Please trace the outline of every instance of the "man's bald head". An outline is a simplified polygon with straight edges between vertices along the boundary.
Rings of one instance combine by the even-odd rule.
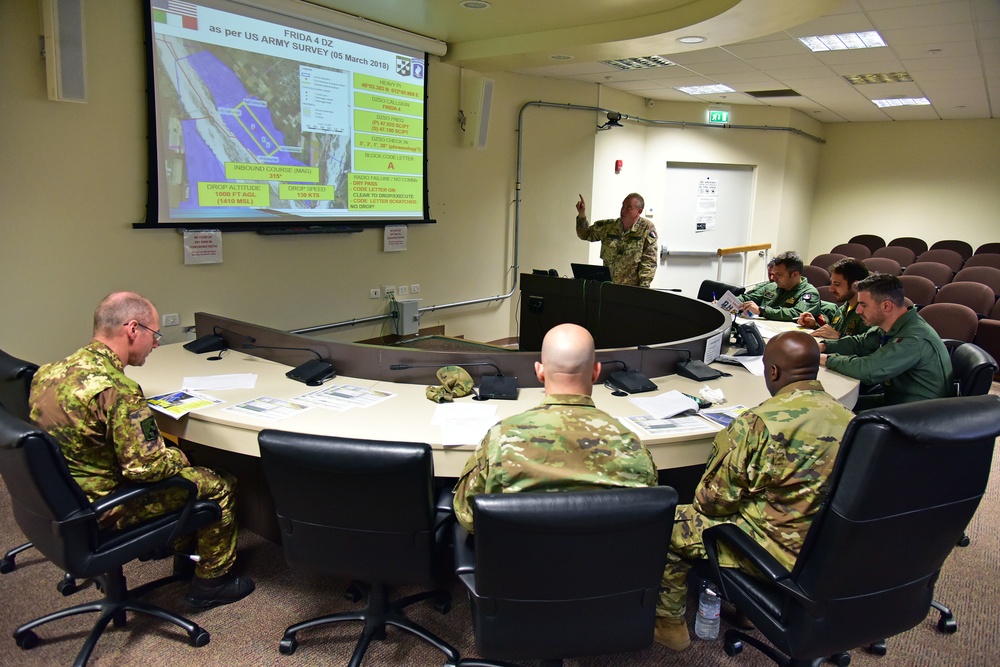
[[[591,395],[593,383],[600,372],[600,364],[595,363],[595,349],[593,337],[586,329],[577,325],[565,323],[552,328],[543,339],[540,363],[536,362],[536,375],[545,385],[547,394],[560,393],[567,393]]]
[[[766,384],[771,396],[790,383],[808,380],[813,380],[817,378],[820,360],[819,346],[814,338],[802,331],[787,331],[779,334],[771,338],[765,348],[763,358]]]

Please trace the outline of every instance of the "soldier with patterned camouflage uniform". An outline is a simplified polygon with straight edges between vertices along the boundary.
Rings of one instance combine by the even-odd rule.
[[[758,315],[766,319],[781,321],[796,321],[803,312],[818,312],[820,301],[818,290],[801,274],[803,263],[801,258],[796,252],[785,252],[774,257],[773,280],[777,287],[777,293],[766,293],[759,298],[751,300],[751,296],[746,294],[741,297],[742,302],[740,314]]]
[[[683,650],[691,644],[684,616],[687,594],[686,577],[691,564],[687,559],[706,559],[702,531],[721,522],[738,525],[786,567],[792,568],[813,518],[824,499],[839,444],[853,414],[824,391],[817,379],[820,352],[814,340],[804,332],[790,331],[773,336],[764,351],[765,381],[772,398],[740,415],[716,437],[702,478],[696,488],[693,505],[678,505],[657,611],[655,640],[673,650]],[[752,570],[752,567],[720,545],[720,565]]]
[[[538,407],[505,419],[491,429],[468,461],[455,488],[454,507],[456,518],[468,531],[473,532],[472,499],[479,493],[569,491],[619,487],[643,487],[657,485],[657,472],[650,453],[635,436],[610,415],[596,408],[591,397],[593,384],[600,374],[601,364],[594,360],[594,341],[588,331],[574,324],[561,324],[551,329],[542,341],[541,362],[535,362],[536,375],[545,386],[546,398]]]
[[[576,233],[580,239],[592,242],[598,241],[602,242],[601,255],[604,265],[608,267],[615,284],[648,287],[656,273],[658,248],[656,229],[650,220],[640,217],[644,207],[644,199],[637,193],[630,193],[623,201],[619,218],[600,220],[589,226],[586,214],[586,204],[581,194],[577,203]]]
[[[68,358],[42,367],[35,375],[30,392],[31,419],[53,436],[60,446],[73,477],[92,502],[130,483],[155,482],[178,474],[196,484],[199,498],[218,502],[222,510],[221,519],[196,531],[199,560],[185,600],[193,607],[204,608],[235,602],[254,591],[254,582],[248,577],[231,574],[236,548],[235,477],[201,467],[192,467],[181,449],[166,446],[140,387],[123,373],[126,365],[141,366],[162,335],[154,329],[160,317],[151,302],[136,293],[120,292],[107,296],[94,311],[94,340]],[[176,488],[113,508],[101,517],[102,526],[124,527],[183,505],[188,494]]]
[[[797,323],[804,328],[816,329],[810,333],[815,338],[832,339],[859,334],[867,331],[868,327],[857,312],[857,296],[856,283],[868,276],[869,272],[863,262],[854,258],[844,258],[829,267],[831,281],[829,289],[837,304],[821,301],[820,313],[825,322],[808,312],[799,316]]]

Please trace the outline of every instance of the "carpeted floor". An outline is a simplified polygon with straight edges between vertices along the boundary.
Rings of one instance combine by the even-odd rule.
[[[279,547],[246,531],[240,537],[238,569],[256,578],[258,590],[240,603],[203,612],[189,612],[183,605],[184,584],[174,584],[147,596],[151,602],[184,613],[211,633],[211,643],[203,648],[188,647],[184,632],[157,621],[131,615],[126,628],[109,628],[99,642],[90,663],[94,667],[222,665],[234,667],[264,665],[299,666],[347,664],[361,626],[356,622],[300,633],[298,650],[291,656],[281,656],[276,648],[286,626],[298,621],[360,606],[342,597],[347,582],[289,570]],[[956,548],[943,569],[935,597],[953,608],[959,627],[957,634],[945,635],[936,630],[938,615],[933,611],[922,624],[890,640],[888,656],[875,657],[860,649],[852,652],[852,664],[860,667],[993,666],[1000,661],[1000,483],[996,474],[1000,457],[995,457],[989,489],[968,532],[972,543],[966,548]],[[15,572],[0,576],[0,665],[71,665],[95,616],[89,614],[62,620],[40,628],[41,645],[29,651],[18,650],[10,636],[17,625],[42,614],[97,597],[92,587],[64,599],[54,588],[62,573],[33,550],[19,555]],[[637,653],[567,661],[567,665],[583,667],[612,667],[660,665],[759,667],[773,664],[750,647],[733,659],[723,653],[722,641],[706,642],[695,640],[691,648],[678,654],[656,645]],[[449,615],[438,614],[428,602],[409,608],[408,616],[455,646],[462,656],[475,655],[468,603],[457,580],[451,584],[455,602]],[[413,637],[390,627],[385,641],[374,642],[363,662],[364,666],[443,665],[443,655]],[[7,549],[24,541],[12,518],[6,488],[0,494],[0,548]],[[170,562],[133,563],[125,571],[132,585],[166,574]],[[602,632],[600,627],[580,627],[580,633]]]

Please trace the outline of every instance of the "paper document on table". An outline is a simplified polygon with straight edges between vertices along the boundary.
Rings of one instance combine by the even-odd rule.
[[[298,402],[340,411],[358,407],[362,408],[371,406],[393,397],[395,394],[389,392],[379,391],[373,389],[349,385],[334,385],[298,396],[293,399]]]
[[[497,406],[491,405],[460,403],[444,403],[437,406],[431,421],[431,426],[440,426],[442,435],[441,444],[448,447],[469,446],[473,447],[479,444],[487,432],[499,419],[497,415]]]
[[[714,433],[720,430],[720,426],[694,416],[681,416],[663,419],[647,415],[620,418],[623,424],[639,436],[683,436]]]
[[[182,389],[193,391],[206,390],[245,389],[254,389],[257,379],[257,373],[245,373],[243,374],[227,374],[207,376],[184,377],[182,383]]]
[[[262,396],[223,410],[246,417],[250,417],[267,421],[278,421],[312,409],[310,406],[269,396]]]
[[[178,391],[148,398],[147,402],[151,408],[176,419],[181,417],[191,411],[212,406],[225,401],[208,396],[184,391]]]
[[[728,289],[715,303],[720,308],[734,314],[739,312],[741,303],[743,303],[740,298],[736,296]]]
[[[676,390],[671,390],[652,397],[629,397],[631,402],[652,416],[663,419],[684,413],[698,411],[698,403],[691,398]]]
[[[754,375],[757,376],[763,377],[764,371],[763,356],[746,356],[738,355],[732,358],[738,361],[741,365]]]
[[[724,427],[726,427],[737,417],[748,409],[745,405],[735,405],[722,408],[711,408],[703,410],[699,413],[701,417]]]

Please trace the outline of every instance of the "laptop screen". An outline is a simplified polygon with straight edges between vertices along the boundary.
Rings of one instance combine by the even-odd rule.
[[[571,263],[571,267],[574,278],[580,279],[593,280],[604,282],[611,282],[612,278],[609,268],[603,265],[595,265]]]

